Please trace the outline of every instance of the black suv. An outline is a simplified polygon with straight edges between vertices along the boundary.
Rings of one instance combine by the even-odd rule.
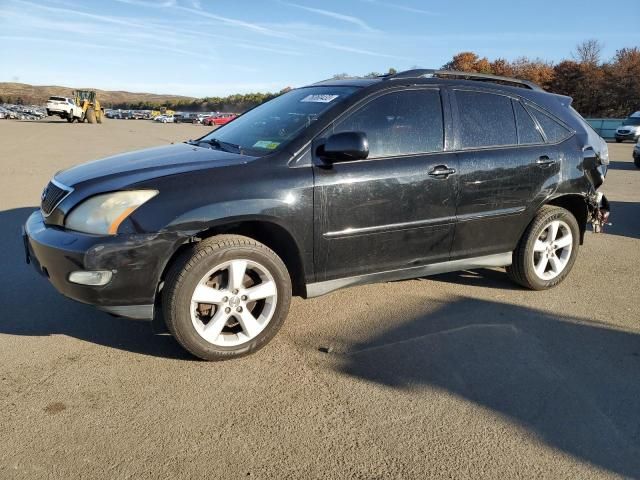
[[[608,162],[607,145],[570,106],[571,99],[542,91],[537,85],[509,78],[431,70],[414,70],[372,79],[329,80],[291,91],[255,108],[198,140],[125,154],[80,165],[56,174],[42,194],[42,207],[27,219],[24,238],[27,256],[62,294],[116,315],[163,322],[186,350],[203,359],[222,360],[256,351],[274,337],[287,315],[292,294],[312,298],[346,286],[410,278],[478,267],[506,267],[507,274],[520,285],[537,291],[553,287],[569,275],[589,221],[598,228],[606,216],[597,188],[602,184]]]

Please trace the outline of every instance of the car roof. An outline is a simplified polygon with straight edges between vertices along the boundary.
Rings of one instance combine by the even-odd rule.
[[[353,77],[355,78],[335,79],[328,79],[308,85],[307,87],[322,86],[338,86],[365,87],[380,83],[382,79],[380,77],[370,78],[363,78]]]
[[[312,84],[307,87],[324,86],[344,86],[359,87],[369,90],[385,89],[394,85],[400,86],[423,85],[443,85],[485,89],[507,94],[526,98],[558,114],[562,111],[560,107],[569,107],[573,100],[569,97],[547,92],[535,83],[514,78],[469,72],[450,71],[426,69],[414,69],[390,75],[383,75],[378,77],[364,78],[329,79]]]

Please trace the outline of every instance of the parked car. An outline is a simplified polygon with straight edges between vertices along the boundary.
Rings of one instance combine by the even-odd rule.
[[[204,119],[212,115],[208,114],[197,114],[195,118],[195,122],[193,123],[197,123],[202,124]]]
[[[485,267],[505,267],[509,277],[523,287],[535,290],[551,289],[565,279],[572,268],[589,222],[600,228],[608,215],[606,199],[597,190],[603,183],[608,163],[607,145],[572,107],[570,98],[545,92],[530,82],[486,75],[413,69],[383,78],[330,80],[285,93],[197,140],[106,158],[57,173],[42,193],[41,208],[26,221],[24,242],[27,258],[62,294],[120,316],[164,322],[181,346],[204,360],[224,360],[255,352],[270,341],[284,322],[292,295],[314,297],[348,286]]]
[[[67,119],[71,124],[74,120],[81,121],[84,114],[81,106],[76,105],[74,99],[65,97],[51,96],[46,104],[46,108],[47,116],[58,116],[63,119]]]
[[[174,123],[175,121],[174,116],[172,115],[160,115],[154,118],[154,120],[158,122],[165,123]]]
[[[212,126],[216,125],[218,126],[223,125],[229,122],[237,117],[237,114],[229,113],[222,114],[218,114],[210,117],[205,118],[202,123],[207,126]]]
[[[640,139],[636,144],[633,151],[633,157],[636,167],[640,168]]]
[[[615,139],[617,143],[623,142],[625,140],[631,140],[637,142],[640,138],[640,111],[634,113],[624,120],[621,126],[616,129],[615,135]]]
[[[175,114],[174,117],[174,122],[177,123],[197,123],[197,118],[195,114],[188,113],[184,113],[182,114]]]

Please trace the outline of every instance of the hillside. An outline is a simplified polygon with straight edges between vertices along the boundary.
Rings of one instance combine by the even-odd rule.
[[[0,82],[0,102],[17,103],[20,98],[24,104],[43,104],[51,95],[66,96],[70,96],[75,88],[59,86],[38,86],[20,83]],[[94,89],[97,93],[98,97],[103,104],[108,107],[112,105],[127,104],[165,104],[186,103],[196,100],[192,97],[146,93],[136,93],[124,91],[109,91]]]

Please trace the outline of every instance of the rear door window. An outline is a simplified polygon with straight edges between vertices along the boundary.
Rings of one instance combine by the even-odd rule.
[[[513,104],[516,116],[519,144],[539,144],[544,143],[544,139],[538,127],[532,118],[519,101],[515,100],[514,99]]]
[[[455,95],[459,115],[460,147],[464,149],[500,146],[518,145],[516,125],[513,108],[509,97],[495,94],[474,91],[456,90]]]
[[[334,133],[352,131],[360,131],[366,133],[369,144],[369,159],[377,158],[443,151],[444,142],[443,112],[439,91],[434,89],[408,90],[389,93],[373,100],[337,124],[334,129]]]
[[[528,105],[528,109],[535,118],[545,133],[548,143],[557,143],[567,138],[571,135],[571,131],[569,130],[549,115],[534,107]]]

